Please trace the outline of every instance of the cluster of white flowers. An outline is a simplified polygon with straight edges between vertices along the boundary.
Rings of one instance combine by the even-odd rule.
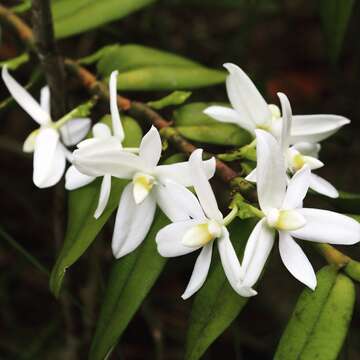
[[[200,249],[189,283],[182,297],[186,299],[196,292],[205,282],[211,263],[213,244],[216,239],[224,271],[233,289],[242,296],[248,297],[258,294],[253,288],[261,273],[275,241],[276,230],[279,234],[279,249],[283,263],[293,276],[313,290],[316,286],[316,276],[308,259],[294,238],[316,242],[350,245],[360,241],[360,224],[349,217],[329,211],[302,207],[309,188],[330,197],[337,197],[338,193],[333,185],[311,172],[325,165],[317,158],[320,148],[318,142],[330,136],[350,121],[342,116],[331,115],[293,116],[288,98],[279,92],[281,111],[275,104],[268,105],[246,74],[234,64],[224,64],[229,73],[226,83],[228,96],[232,107],[211,106],[205,110],[206,114],[219,121],[236,124],[253,134],[256,139],[257,166],[246,178],[256,183],[262,217],[253,230],[247,242],[243,258],[239,260],[232,244],[227,226],[233,219],[236,212],[224,217],[218,207],[214,193],[209,182],[215,172],[216,163],[214,158],[203,162],[201,149],[194,151],[188,161],[167,165],[158,165],[162,151],[161,136],[153,126],[143,138],[139,148],[123,148],[124,135],[116,100],[117,71],[112,73],[110,79],[110,110],[112,118],[112,132],[106,124],[98,123],[92,127],[94,137],[79,142],[89,132],[90,119],[73,119],[65,124],[51,121],[49,113],[49,93],[47,87],[42,90],[41,105],[3,69],[2,75],[6,85],[15,99],[40,125],[40,129],[33,132],[24,143],[24,151],[34,151],[34,183],[39,187],[50,187],[59,181],[65,171],[65,159],[72,163],[66,173],[66,189],[71,190],[90,184],[96,177],[103,177],[98,206],[94,215],[97,219],[106,207],[110,194],[112,177],[130,180],[120,198],[112,241],[112,249],[115,257],[120,258],[137,248],[145,238],[152,223],[157,205],[172,222],[159,231],[156,237],[158,252],[165,257],[174,257],[184,255]],[[77,144],[77,148],[72,154],[64,146]],[[196,196],[187,187],[194,187]]]

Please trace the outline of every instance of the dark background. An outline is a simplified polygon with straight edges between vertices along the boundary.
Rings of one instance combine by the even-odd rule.
[[[138,43],[180,54],[215,68],[220,68],[224,62],[234,62],[244,69],[259,86],[268,102],[277,103],[276,92],[281,91],[289,95],[294,114],[331,113],[343,115],[351,119],[352,123],[323,144],[321,156],[327,167],[318,171],[339,189],[354,192],[359,192],[360,154],[359,128],[360,106],[360,47],[359,36],[360,6],[355,5],[340,57],[336,65],[331,64],[315,2],[307,1],[244,1],[231,6],[232,1],[224,1],[223,6],[213,5],[203,6],[205,1],[164,1],[157,3],[120,21],[60,42],[62,54],[75,58],[90,54],[104,45],[115,43]],[[0,359],[68,359],[63,347],[64,324],[62,308],[48,291],[48,276],[32,265],[9,241],[19,243],[49,271],[54,263],[57,247],[53,240],[52,223],[53,189],[39,190],[32,183],[32,159],[21,152],[21,143],[36,124],[17,106],[11,106],[0,113]],[[259,289],[259,295],[252,299],[235,322],[211,347],[203,359],[271,359],[279,339],[303,286],[293,279],[281,263],[275,250]],[[164,359],[181,359],[192,299],[183,302],[180,297],[190,275],[194,260],[191,256],[184,259],[171,260],[143,306],[130,324],[113,356],[114,359],[155,359],[155,349],[161,337],[164,348]],[[70,303],[76,340],[81,344],[85,359],[112,259],[110,244],[112,225],[111,221],[95,243],[70,273],[70,288],[73,295],[81,303],[82,311]],[[360,328],[359,303],[357,303],[349,335],[340,358],[353,360],[360,359]],[[194,91],[190,101],[227,100],[224,85]],[[4,31],[0,53],[0,61],[19,54],[19,48],[10,34]],[[16,72],[16,79],[25,84],[34,65],[26,65]],[[129,98],[143,100],[158,98],[164,93],[130,93]],[[310,252],[308,245],[305,249],[317,270],[326,263],[318,254]],[[73,79],[68,78],[69,86],[78,97],[74,102],[87,95],[81,93]],[[360,259],[359,245],[345,250],[355,258]],[[1,83],[0,99],[4,99],[9,95]],[[105,105],[96,109],[99,113],[107,111]],[[42,81],[33,88],[37,95]]]

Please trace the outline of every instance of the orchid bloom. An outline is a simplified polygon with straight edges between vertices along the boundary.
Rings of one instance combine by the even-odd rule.
[[[251,289],[258,279],[273,246],[277,230],[279,234],[279,249],[281,258],[285,266],[294,277],[312,289],[316,288],[316,277],[312,266],[300,246],[295,242],[294,238],[323,243],[351,245],[360,241],[360,224],[352,218],[331,211],[301,207],[310,183],[310,170],[308,166],[303,167],[287,182],[285,163],[280,146],[272,135],[262,130],[256,130],[257,146],[257,189],[259,204],[264,216],[257,224],[249,237],[242,262],[243,277],[241,281],[243,287],[247,290]]]
[[[23,147],[23,152],[34,152],[33,163],[33,181],[36,186],[40,188],[45,188],[55,185],[61,178],[65,170],[66,158],[70,158],[70,153],[64,145],[69,146],[74,145],[84,138],[89,130],[91,122],[89,118],[73,119],[70,120],[59,128],[56,122],[51,121],[50,110],[50,93],[48,87],[42,88],[40,104],[33,98],[31,94],[14,79],[9,73],[5,65],[2,69],[2,78],[9,91],[15,100],[40,126],[40,128],[32,132],[24,142]]]
[[[87,146],[82,146],[74,152],[73,163],[80,172],[92,176],[102,176],[106,173],[119,178],[132,180],[123,190],[116,217],[115,226],[112,242],[112,249],[115,257],[119,258],[129,253],[138,247],[144,239],[152,223],[157,203],[169,219],[173,221],[185,220],[189,218],[186,202],[191,193],[186,187],[193,185],[193,179],[188,162],[184,162],[167,165],[158,165],[162,149],[161,138],[156,128],[152,127],[142,140],[139,149],[139,155],[117,149],[107,143],[94,144]],[[211,178],[215,171],[215,158],[203,162],[207,178]]]
[[[165,257],[174,257],[184,255],[195,251],[201,249],[197,259],[188,285],[182,296],[184,300],[193,295],[203,284],[207,277],[211,261],[214,241],[217,240],[218,249],[223,267],[226,275],[233,289],[241,295],[250,296],[254,294],[252,289],[247,290],[239,287],[239,280],[242,275],[240,263],[230,240],[229,233],[226,227],[226,220],[218,208],[215,196],[205,174],[202,164],[202,150],[198,149],[191,154],[189,161],[192,176],[192,180],[199,202],[194,195],[188,197],[187,202],[187,207],[192,209],[191,219],[170,224],[159,231],[156,237],[157,246],[160,254]]]
[[[303,142],[289,147],[291,138],[290,132],[292,121],[292,110],[288,99],[284,93],[278,93],[281,104],[283,118],[280,137],[280,144],[286,163],[288,172],[294,174],[305,166],[308,166],[310,170],[310,188],[319,193],[332,198],[337,198],[339,195],[335,187],[321,177],[311,172],[324,166],[324,164],[317,158],[320,148],[320,144],[315,144]],[[256,168],[246,177],[246,180],[256,182]]]
[[[270,132],[276,137],[280,137],[281,121],[281,113],[277,106],[272,104],[268,105],[251,80],[236,64],[227,63],[223,65],[229,72],[226,82],[227,92],[232,108],[220,106],[211,106],[204,110],[205,114],[219,121],[227,123],[233,123],[245,129],[255,136],[255,129],[261,129]],[[317,115],[298,115],[293,117],[293,122],[290,131],[291,136],[290,143],[293,144],[303,142],[315,143],[325,139],[350,122],[350,120],[342,116],[323,114]]]
[[[78,148],[106,142],[108,146],[112,146],[121,150],[130,151],[134,151],[134,148],[123,148],[122,143],[125,136],[121,121],[117,104],[117,81],[118,71],[113,71],[111,74],[109,84],[110,106],[110,110],[112,122],[112,127],[113,135],[110,129],[106,124],[98,123],[92,127],[93,138],[84,140],[84,141],[78,144]],[[77,170],[75,166],[71,165],[67,171],[65,177],[66,182],[65,186],[67,190],[73,190],[84,186],[94,181],[97,177],[86,175]],[[111,189],[111,174],[104,174],[101,185],[99,199],[97,208],[93,216],[97,219],[101,216],[109,200]]]

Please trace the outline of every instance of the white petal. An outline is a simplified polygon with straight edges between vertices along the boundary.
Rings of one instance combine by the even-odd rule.
[[[20,85],[9,73],[6,66],[3,66],[2,71],[2,76],[3,80],[9,91],[15,100],[38,124],[43,125],[47,124],[51,121],[50,114],[43,110],[40,105],[25,88]]]
[[[254,228],[248,240],[245,248],[244,255],[242,263],[242,267],[244,274],[243,283],[242,281],[243,286],[251,288],[257,281],[262,271],[273,246],[274,242],[275,235],[274,230],[270,229],[267,225],[265,219],[261,219]]]
[[[59,135],[57,131],[51,128],[40,129],[40,130],[35,143],[33,164],[34,166],[33,178],[34,184],[40,188],[48,187],[52,186],[58,182],[62,176],[65,169],[65,156],[62,150],[61,145],[59,142]]]
[[[308,166],[305,166],[295,173],[289,182],[284,200],[282,207],[284,209],[294,209],[302,206],[303,200],[307,193],[310,184],[310,180],[311,172]]]
[[[301,142],[293,145],[293,147],[297,150],[303,155],[309,156],[313,157],[318,158],[319,154],[319,152],[321,149],[321,145],[318,143]]]
[[[263,124],[272,118],[268,105],[251,80],[238,66],[227,62],[224,66],[230,73],[226,81],[228,96],[232,105],[239,113],[244,120],[259,125]]]
[[[347,216],[326,210],[307,208],[299,209],[299,210],[306,220],[306,225],[300,229],[291,232],[291,235],[300,239],[333,244],[338,244],[351,245],[360,241],[360,224],[355,220]]]
[[[113,71],[110,76],[109,85],[110,105],[110,109],[112,121],[113,132],[115,136],[116,137],[122,142],[125,136],[124,133],[123,127],[121,121],[117,103],[117,81],[118,71]]]
[[[243,128],[253,134],[254,134],[255,127],[253,123],[248,121],[244,118],[241,117],[239,113],[235,110],[226,107],[220,106],[210,106],[203,111],[205,114],[221,122],[228,123],[232,123],[237,125]]]
[[[292,112],[290,104],[288,99],[286,95],[282,93],[277,93],[281,103],[282,113],[282,128],[280,142],[281,147],[283,152],[287,150],[289,146],[290,138],[290,132],[292,120]]]
[[[182,297],[184,300],[190,297],[201,288],[205,281],[210,267],[212,255],[213,241],[207,245],[203,247],[196,261],[190,280],[185,291],[182,295]]]
[[[75,166],[71,165],[66,172],[65,177],[65,188],[68,190],[74,190],[84,186],[90,183],[95,180],[95,177],[90,176],[86,175],[83,174],[76,169]]]
[[[40,94],[40,105],[43,110],[48,114],[50,114],[50,90],[48,86],[45,86],[41,89]]]
[[[97,208],[94,214],[95,219],[98,219],[102,214],[104,210],[105,209],[109,199],[111,190],[111,175],[107,174],[103,176],[103,178],[100,191],[99,199]]]
[[[317,158],[309,156],[303,156],[303,161],[304,159],[305,164],[307,164],[311,170],[315,170],[320,168],[324,166],[324,163],[317,159]]]
[[[256,130],[257,146],[257,189],[260,207],[265,211],[270,208],[280,208],[284,199],[286,187],[286,175],[284,158],[279,145],[272,135],[262,130]]]
[[[32,131],[29,135],[25,140],[23,144],[23,151],[27,153],[32,153],[34,150],[37,136],[39,132],[39,129]]]
[[[326,196],[333,198],[338,198],[339,194],[335,187],[326,180],[319,176],[313,173],[311,173],[310,180],[310,188],[315,191]]]
[[[160,165],[156,167],[156,174],[158,178],[165,180],[171,180],[178,183],[188,187],[193,185],[193,177],[192,172],[189,165],[189,162],[181,162],[177,163],[168,165]],[[207,180],[213,177],[215,173],[216,167],[216,161],[214,157],[210,159],[202,162],[202,166],[205,173]]]
[[[301,248],[294,240],[288,232],[279,231],[279,249],[281,258],[284,264],[290,273],[298,280],[313,290],[315,289],[317,282],[316,276],[314,272],[313,268],[307,257]]]
[[[203,220],[187,220],[185,221],[177,222],[166,226],[159,231],[156,236],[157,249],[161,256],[166,257],[175,257],[187,254],[193,252],[201,247],[192,247],[184,246],[182,241],[185,233],[192,227],[203,223]]]
[[[154,168],[158,163],[160,159],[162,150],[162,145],[160,135],[156,128],[153,125],[150,130],[145,135],[142,139],[139,149],[139,155],[143,160],[147,167],[150,169]]]
[[[293,144],[301,142],[306,142],[315,143],[323,140],[327,138],[339,130],[343,126],[350,123],[350,120],[342,116],[334,115],[322,114],[317,115],[301,115],[293,116],[293,119],[291,131],[291,143]]]
[[[112,136],[110,128],[105,124],[101,123],[96,123],[92,128],[92,130],[94,138],[101,139],[108,139]]]
[[[192,174],[193,180],[193,184],[201,205],[205,213],[209,219],[213,219],[219,221],[223,219],[221,212],[219,211],[215,196],[202,166],[202,149],[196,149],[191,155],[189,159],[189,163]]]
[[[185,187],[176,183],[169,181],[159,184],[155,188],[155,192],[158,205],[167,217],[173,222],[186,220],[191,218],[200,219],[205,219],[204,213],[197,199],[193,193]]]
[[[112,242],[112,248],[115,258],[119,258],[126,255],[136,249],[142,242],[145,238],[153,221],[156,208],[156,204],[154,199],[150,194],[141,204],[137,205],[135,204],[132,193],[132,182],[124,188],[120,201],[117,213]]]
[[[75,145],[85,138],[90,129],[91,125],[91,120],[88,118],[80,118],[76,119],[73,119],[69,121],[59,129],[62,137],[63,142],[66,146],[70,146]]]
[[[245,178],[245,180],[246,180],[250,182],[256,183],[256,168],[252,170]]]
[[[244,274],[242,269],[238,258],[231,242],[230,239],[228,230],[223,226],[222,232],[222,236],[217,240],[218,248],[222,265],[227,278],[230,284],[236,292],[240,283],[243,278]]]
[[[79,149],[74,151],[73,156],[73,163],[80,172],[90,176],[104,176],[106,173],[116,177],[126,179],[131,179],[135,173],[143,169],[143,163],[137,155],[123,151],[118,146],[118,144],[112,144],[111,141],[105,140],[107,141],[98,141],[94,142],[90,145],[82,147]],[[93,141],[98,139],[89,139]]]

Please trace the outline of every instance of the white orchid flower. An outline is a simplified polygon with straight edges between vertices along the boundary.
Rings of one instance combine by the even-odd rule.
[[[245,129],[254,135],[257,128],[271,132],[276,137],[280,137],[281,121],[281,113],[277,106],[272,104],[268,105],[250,78],[237,66],[231,63],[227,63],[223,65],[229,72],[226,82],[227,92],[232,108],[220,106],[211,106],[204,110],[204,113],[219,121],[227,123],[233,123]],[[325,139],[350,122],[350,120],[342,116],[323,114],[317,115],[298,115],[293,117],[293,121],[290,133],[291,133],[290,143],[293,144],[301,142],[315,143]]]
[[[289,147],[291,139],[290,132],[293,117],[291,107],[288,99],[284,93],[278,93],[281,104],[283,118],[280,137],[280,144],[286,163],[288,172],[294,174],[306,165],[311,169],[310,176],[310,188],[319,193],[332,198],[337,198],[339,194],[335,187],[326,180],[311,171],[322,167],[325,165],[318,159],[318,155],[320,148],[320,144],[315,143],[315,144],[304,142],[299,143]],[[245,179],[249,181],[256,182],[256,168]]]
[[[310,182],[310,168],[306,166],[299,170],[287,184],[285,164],[282,152],[278,143],[272,135],[262,130],[256,130],[257,146],[257,189],[259,204],[265,216],[257,223],[248,240],[242,262],[242,268],[244,275],[242,282],[245,289],[252,288],[258,279],[273,246],[277,230],[279,234],[279,249],[281,258],[285,266],[294,277],[312,289],[316,288],[316,276],[310,263],[300,246],[295,242],[294,238],[323,243],[351,245],[360,241],[360,224],[351,218],[331,211],[302,207],[303,200],[307,192]]]
[[[230,240],[229,233],[226,227],[226,220],[218,208],[215,196],[205,174],[202,164],[202,150],[198,149],[191,154],[189,161],[194,186],[199,202],[193,194],[186,199],[188,203],[187,207],[192,209],[191,219],[170,224],[159,231],[156,237],[157,246],[160,254],[165,257],[175,257],[190,253],[195,251],[201,249],[197,259],[188,285],[182,296],[184,300],[193,295],[203,284],[207,277],[211,261],[214,241],[217,240],[218,249],[223,267],[226,275],[233,289],[241,295],[250,296],[255,292],[250,288],[250,292],[243,288],[238,287],[239,280],[242,276],[240,263]]]
[[[186,199],[192,194],[186,187],[193,185],[193,179],[188,162],[184,162],[167,165],[158,165],[162,149],[161,138],[156,128],[152,127],[142,140],[139,149],[139,155],[117,149],[106,143],[95,144],[82,146],[74,152],[73,162],[79,171],[90,176],[102,176],[106,173],[119,178],[133,180],[124,188],[117,213],[112,243],[113,254],[117,258],[124,256],[138,247],[145,237],[152,223],[157,203],[168,218],[173,221],[185,220],[190,217]],[[207,178],[211,178],[215,171],[215,158],[203,162]]]
[[[41,91],[41,99],[39,104],[26,89],[19,84],[9,73],[5,65],[2,69],[2,78],[9,91],[15,100],[40,126],[40,128],[32,132],[25,141],[23,147],[23,152],[34,152],[33,163],[33,181],[36,186],[40,188],[45,188],[55,185],[61,178],[65,170],[66,158],[70,156],[70,152],[65,148],[64,144],[68,146],[74,145],[84,138],[89,130],[91,123],[90,119],[84,118],[70,120],[59,128],[56,123],[51,120],[50,111],[50,95],[48,87],[44,87]]]
[[[121,121],[117,104],[117,81],[118,71],[113,71],[111,74],[109,84],[110,106],[110,110],[112,122],[112,133],[110,128],[106,124],[98,123],[92,127],[93,138],[84,140],[84,141],[78,144],[78,147],[90,146],[92,144],[97,144],[106,143],[107,146],[112,146],[116,149],[127,151],[135,152],[138,150],[134,148],[123,148],[122,143],[125,136]],[[97,177],[86,175],[77,170],[75,166],[71,165],[67,171],[65,177],[65,186],[67,190],[73,190],[84,186],[94,181]],[[105,209],[109,199],[111,191],[111,174],[104,174],[100,190],[98,205],[94,215],[97,220],[100,217]]]

